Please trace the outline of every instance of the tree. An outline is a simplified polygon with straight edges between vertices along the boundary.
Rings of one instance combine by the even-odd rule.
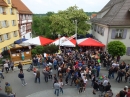
[[[113,57],[118,56],[123,56],[126,52],[126,47],[122,42],[118,41],[111,41],[113,42],[109,42],[107,47],[108,49],[108,51]]]
[[[52,14],[54,15],[50,16],[51,25],[50,25],[52,33],[53,32],[63,34],[65,33],[69,35],[73,35],[75,32],[75,20],[77,20],[78,34],[85,34],[87,30],[88,31],[90,29],[90,25],[89,24],[88,25],[86,21],[88,20],[88,16],[86,14],[83,10],[84,9],[80,9],[76,6],[71,6],[73,7],[70,7],[67,9],[63,11],[60,11],[56,14]]]
[[[49,45],[48,45],[44,47],[44,53],[50,54],[54,54],[54,53],[58,52],[59,48],[60,47],[53,44]]]
[[[55,13],[53,12],[50,12],[46,13],[46,15],[34,15],[33,18],[33,22],[32,26],[33,34],[36,36],[44,36],[50,38],[51,38],[52,34],[52,33],[50,29],[51,22],[49,18],[51,16]]]
[[[37,54],[41,54],[45,51],[44,50],[43,46],[36,46],[33,50],[32,48],[32,52],[31,50],[33,56],[35,56]]]

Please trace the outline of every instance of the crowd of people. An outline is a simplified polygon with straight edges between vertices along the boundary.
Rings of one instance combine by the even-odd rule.
[[[69,86],[75,85],[78,91],[78,94],[85,92],[86,88],[88,84],[88,81],[91,81],[91,85],[93,88],[93,89],[92,93],[95,95],[97,91],[100,91],[100,95],[98,96],[111,97],[113,96],[113,92],[111,88],[111,84],[109,80],[109,79],[113,78],[114,80],[115,76],[114,76],[116,72],[117,74],[116,81],[118,82],[122,82],[122,78],[124,78],[126,83],[128,81],[130,73],[129,68],[129,64],[127,64],[124,62],[123,62],[120,64],[119,65],[120,59],[119,55],[116,59],[106,52],[105,52],[100,48],[93,48],[95,47],[88,48],[84,47],[86,48],[80,48],[77,50],[73,48],[61,48],[61,53],[59,54],[52,55],[42,54],[34,56],[33,57],[32,63],[29,68],[28,71],[32,70],[35,76],[35,83],[37,83],[37,79],[40,85],[40,70],[42,67],[42,74],[43,72],[45,82],[47,83],[50,79],[54,81],[53,82],[52,86],[55,90],[55,95],[59,96],[60,91],[63,95],[63,86],[66,85],[71,85]],[[124,96],[130,97],[130,87],[125,87],[123,91],[122,89],[117,95],[117,97],[126,97]],[[21,63],[19,63],[18,68],[20,69],[20,73],[18,75],[22,82],[22,85],[25,86],[27,85],[24,78],[23,68]],[[14,63],[8,60],[4,64],[4,68],[6,71],[7,74],[9,70],[13,71]],[[100,75],[100,72],[101,66],[106,67],[106,70],[108,70],[108,75]],[[4,79],[4,77],[2,73],[0,72],[2,78]],[[55,71],[56,73],[52,72]]]

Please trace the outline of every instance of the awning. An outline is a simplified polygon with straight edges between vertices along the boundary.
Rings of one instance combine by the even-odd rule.
[[[33,38],[23,42],[23,44],[27,43],[25,44],[38,45],[43,45],[44,46],[49,44],[53,42],[53,40],[43,37],[39,36],[34,38]]]
[[[104,47],[105,45],[98,41],[94,39],[90,38],[84,38],[82,39],[78,39],[77,42],[78,46],[91,46],[100,47]]]
[[[19,44],[23,42],[24,41],[29,40],[27,39],[24,38],[14,41],[14,44]]]

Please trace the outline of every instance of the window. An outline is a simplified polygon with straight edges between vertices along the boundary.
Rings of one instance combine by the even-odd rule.
[[[104,35],[105,28],[101,27],[100,28],[100,32],[101,30],[100,34],[103,35]]]
[[[22,30],[24,33],[25,30],[25,26],[22,26]]]
[[[3,14],[3,10],[1,6],[0,9],[0,14]]]
[[[9,23],[6,19],[5,24],[6,22],[6,27],[9,27]]]
[[[95,24],[94,27],[94,31],[96,31],[97,26]]]
[[[22,20],[25,20],[25,16],[24,14]]]
[[[123,38],[124,29],[116,29],[116,34],[115,38]]]
[[[7,8],[2,7],[2,11],[3,15],[6,15],[7,14],[6,9]]]
[[[127,47],[126,55],[130,56],[130,47]]]
[[[111,38],[112,39],[125,39],[127,35],[127,29],[112,29]]]
[[[4,39],[4,40],[8,40],[9,38],[9,33],[7,33],[3,35]]]
[[[100,33],[99,32],[99,26],[96,27],[96,32]]]
[[[14,11],[13,8],[10,8],[10,14],[13,15],[14,15]]]
[[[6,28],[6,21],[4,21],[6,20],[2,21],[2,27],[5,28]]]
[[[12,20],[12,26],[16,26],[16,21],[14,20]]]
[[[13,34],[14,37],[17,37],[18,35],[17,31],[14,31]]]
[[[4,36],[0,35],[0,42],[1,42],[5,41],[3,39],[3,37]]]
[[[10,0],[7,0],[8,4],[12,3],[10,1]]]

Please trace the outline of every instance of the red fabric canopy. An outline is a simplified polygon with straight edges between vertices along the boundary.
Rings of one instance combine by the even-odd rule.
[[[86,39],[81,39],[77,40],[78,46],[93,46],[100,47],[104,47],[105,45],[94,39],[90,38],[84,38]]]
[[[39,36],[39,38],[42,46],[43,44],[43,46],[46,45],[47,45],[53,42],[54,40],[49,39],[44,37]]]

